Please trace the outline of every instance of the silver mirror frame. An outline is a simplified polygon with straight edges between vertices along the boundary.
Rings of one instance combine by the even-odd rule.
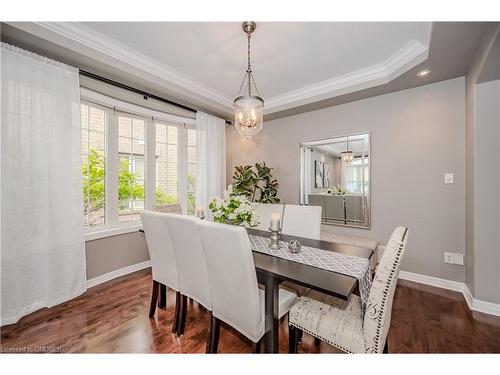
[[[359,225],[347,223],[347,224],[336,222],[324,222],[322,219],[322,225],[327,225],[370,230],[371,226],[372,187],[371,178],[372,151],[371,142],[371,134],[368,130],[354,133],[338,135],[334,135],[330,137],[300,141],[298,143],[298,201],[301,205],[302,185],[302,174],[301,151],[302,147],[309,143],[322,142],[339,138],[354,137],[361,135],[368,135],[368,148],[369,152],[368,159],[369,157],[368,168],[368,189],[366,209],[366,219],[364,225]]]

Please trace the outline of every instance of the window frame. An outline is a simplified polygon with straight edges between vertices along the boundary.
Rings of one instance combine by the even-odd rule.
[[[196,119],[173,115],[122,101],[82,87],[80,103],[90,106],[96,107],[105,112],[105,216],[105,224],[92,227],[85,227],[85,237],[87,241],[136,231],[142,227],[141,221],[118,222],[118,183],[119,163],[118,144],[119,140],[118,127],[118,119],[119,115],[138,118],[145,121],[144,147],[145,173],[144,179],[145,191],[145,209],[151,209],[155,206],[156,196],[156,129],[155,122],[161,122],[178,128],[177,155],[178,200],[184,212],[187,212],[187,129],[196,129]]]

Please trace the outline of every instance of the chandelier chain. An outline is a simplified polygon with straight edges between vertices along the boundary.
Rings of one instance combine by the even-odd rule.
[[[255,81],[251,67],[251,40],[252,30],[251,32],[247,32],[247,69],[246,73],[243,78],[238,91],[237,96],[241,93],[246,81],[247,82],[248,96],[252,96],[252,83],[258,96],[261,95]]]

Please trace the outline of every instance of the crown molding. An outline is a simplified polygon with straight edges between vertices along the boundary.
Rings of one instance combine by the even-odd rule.
[[[232,114],[233,106],[233,99],[182,73],[164,64],[80,23],[70,22],[36,22],[34,23],[12,23],[13,26],[48,39],[53,42],[61,44],[73,50],[87,55],[92,54],[94,58],[99,59],[113,66],[119,66],[130,73],[164,85],[181,95],[190,96],[195,100],[210,101],[217,104],[220,109]],[[418,24],[411,39],[386,60],[372,66],[340,76],[335,77],[272,97],[266,98],[264,112],[268,114],[373,87],[385,84],[391,81],[427,59],[432,31],[432,22]]]
[[[33,23],[12,23],[12,25],[25,31],[33,33],[78,52],[85,54],[93,52],[95,58],[104,57],[107,62],[115,66],[124,64],[129,72],[144,77],[144,72],[150,79],[164,81],[191,94],[195,94],[219,104],[223,109],[232,111],[233,103],[232,99],[172,68],[117,41],[80,23],[70,22],[35,22]]]
[[[323,81],[267,99],[265,109],[265,114],[267,114],[326,99],[377,86],[388,83],[402,74],[424,61],[428,58],[429,46],[421,43],[416,40],[411,40],[385,61],[367,68],[352,72],[342,76]]]

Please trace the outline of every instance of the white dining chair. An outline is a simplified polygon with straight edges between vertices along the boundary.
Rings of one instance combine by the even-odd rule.
[[[172,289],[176,292],[176,298],[174,319],[172,331],[176,333],[179,313],[180,289],[179,290],[178,272],[172,245],[167,226],[166,218],[168,214],[146,210],[141,212],[141,220],[151,261],[153,285],[149,316],[153,318],[155,311],[159,293],[160,283]]]
[[[187,312],[187,299],[188,297],[197,302],[208,310],[212,310],[212,305],[207,270],[204,253],[202,249],[196,225],[197,218],[192,216],[172,214],[165,214],[169,234],[175,257],[178,272],[179,288],[181,296],[178,322],[177,327],[177,335],[183,335]]]
[[[206,260],[212,301],[212,310],[210,318],[210,333],[207,340],[207,353],[217,353],[220,327],[220,321],[227,323],[252,341],[254,352],[260,352],[260,342],[265,332],[265,324],[264,291],[258,288],[255,266],[248,236],[245,228],[241,227],[209,222],[199,220],[197,226]],[[296,299],[296,295],[285,290],[279,290],[279,317],[284,316]]]
[[[299,237],[309,238],[320,240],[322,207],[320,206],[310,206],[292,205],[286,204],[284,210],[284,214],[282,228],[282,233]],[[286,281],[282,283],[281,287],[294,292],[301,296],[307,294],[311,289]]]
[[[324,341],[348,353],[388,353],[389,349],[387,340],[387,336],[390,325],[392,305],[402,259],[406,249],[408,237],[408,227],[398,227],[394,231],[385,249],[374,278],[363,317],[361,297],[352,294],[348,301],[341,300],[318,292],[312,292],[308,295],[301,297],[291,309],[289,315],[289,353],[296,353],[300,332],[306,332],[312,335],[317,339]]]
[[[322,206],[310,206],[292,205],[286,204],[284,210],[282,229],[282,233],[300,237],[310,238],[320,240]]]
[[[279,214],[281,218],[283,218],[284,206],[283,204],[273,204],[255,203],[251,203],[255,208],[257,212],[259,223],[255,228],[260,230],[269,231],[270,225],[271,215],[275,213]]]

